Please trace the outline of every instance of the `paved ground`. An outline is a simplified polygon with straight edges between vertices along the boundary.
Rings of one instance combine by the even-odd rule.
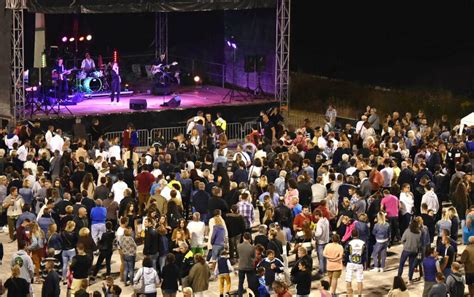
[[[390,288],[394,277],[397,273],[399,257],[401,246],[396,246],[389,249],[389,256],[387,262],[387,271],[380,273],[366,271],[364,274],[364,296],[385,296]],[[0,233],[0,241],[3,242],[5,253],[3,264],[0,267],[0,277],[3,281],[8,278],[10,274],[10,269],[9,265],[12,253],[16,250],[16,243],[8,243],[9,239],[6,233]],[[422,280],[409,287],[411,296],[420,296],[423,288]],[[217,281],[212,281],[209,290],[206,294],[208,296],[219,296]],[[112,258],[112,272],[118,273],[120,260],[117,251]],[[338,286],[338,290],[339,296],[345,296],[346,289],[346,285],[344,281],[344,272]],[[123,287],[123,284],[118,284],[124,289],[122,296],[132,296],[132,287]],[[103,281],[99,280],[90,286],[90,290],[100,290]],[[41,285],[34,285],[35,296],[41,296]],[[316,288],[318,282],[312,282],[315,288],[312,292],[311,296],[321,296]],[[237,276],[232,274],[232,288],[237,289]],[[66,288],[62,285],[62,292],[61,296],[66,296]],[[406,280],[408,268],[405,267],[403,276]],[[137,270],[141,265],[140,259],[137,264]],[[314,262],[317,267],[317,259],[314,257]],[[142,258],[141,251],[138,259]],[[417,272],[414,277],[418,277]]]

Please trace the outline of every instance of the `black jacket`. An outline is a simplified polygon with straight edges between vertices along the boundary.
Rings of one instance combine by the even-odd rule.
[[[292,211],[286,206],[282,204],[279,204],[275,209],[274,217],[274,221],[279,223],[280,224],[284,227],[291,228],[293,220],[292,215]]]
[[[208,212],[208,208],[210,197],[210,196],[207,192],[203,190],[199,190],[193,195],[192,199],[192,203],[196,211],[202,214],[207,214]]]
[[[220,209],[222,213],[223,217],[229,210],[229,208],[227,202],[222,198],[216,197],[212,197],[208,202],[208,206],[209,212],[212,216],[213,215],[215,210],[218,209]]]
[[[44,297],[59,297],[60,295],[60,285],[59,287],[60,278],[58,274],[53,270],[48,273],[48,274],[42,287],[42,292],[41,296]]]
[[[225,222],[227,227],[228,233],[228,237],[231,238],[244,233],[245,231],[245,222],[242,216],[243,215],[230,213],[225,216]]]
[[[98,242],[99,250],[102,251],[108,251],[112,252],[113,250],[113,244],[115,237],[115,233],[111,230],[107,230],[106,232],[102,234],[102,236]]]
[[[152,228],[147,228],[145,232],[145,235],[143,253],[145,255],[153,255],[159,252],[159,236],[156,230]]]
[[[134,205],[134,209],[137,209],[137,205],[135,199],[134,199],[130,197],[126,197],[120,201],[119,208],[119,217],[123,216],[126,209],[126,206],[130,203],[132,203]]]

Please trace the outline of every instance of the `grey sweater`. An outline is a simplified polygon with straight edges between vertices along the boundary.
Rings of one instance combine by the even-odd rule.
[[[409,252],[418,252],[418,251],[421,246],[421,232],[419,233],[414,233],[409,230],[411,229],[407,229],[403,234],[402,239],[403,246],[403,250]]]
[[[239,256],[238,270],[247,271],[254,270],[254,263],[253,263],[255,256],[255,247],[253,246],[249,243],[244,241],[244,242],[238,245],[237,249]]]

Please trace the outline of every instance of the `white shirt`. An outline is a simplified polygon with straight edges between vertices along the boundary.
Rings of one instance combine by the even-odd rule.
[[[171,198],[171,194],[170,194],[172,190],[174,190],[175,189],[167,185],[161,190],[161,194],[168,202]],[[175,198],[181,200],[181,193],[179,191],[175,190],[177,194]]]
[[[204,238],[205,226],[204,222],[198,221],[190,221],[187,226],[187,228],[190,234],[191,238],[191,247],[204,247]]]
[[[404,204],[406,211],[411,214],[414,206],[414,201],[413,196],[409,193],[411,192],[405,193],[406,192],[401,192],[400,195],[400,202]]]
[[[327,195],[327,190],[325,186],[319,183],[315,184],[314,183],[311,187],[312,195],[312,203],[317,203],[322,201]]]
[[[383,175],[384,179],[383,187],[389,187],[391,186],[391,182],[394,176],[394,172],[392,168],[390,167],[385,167],[379,172]]]
[[[121,151],[120,146],[116,145],[110,146],[108,154],[109,158],[115,157],[116,160],[121,160]]]
[[[421,204],[426,203],[428,207],[429,210],[433,210],[434,214],[436,214],[439,210],[439,203],[438,198],[435,192],[431,190],[429,191],[427,191],[422,197],[422,199]],[[420,207],[420,211],[421,213],[421,209]]]
[[[154,169],[153,170],[151,173],[155,178],[159,178],[157,177],[162,174],[162,171],[158,168]]]
[[[121,201],[124,197],[124,192],[128,187],[128,186],[125,182],[121,181],[118,181],[113,184],[111,191],[114,195],[114,201],[115,201],[120,204]]]
[[[326,148],[327,144],[327,142],[325,138],[321,136],[319,138],[318,136],[317,143],[318,147],[323,150]]]
[[[54,152],[57,150],[59,151],[62,156],[64,141],[64,139],[58,134],[55,135],[55,136],[51,138],[50,145],[51,151]]]
[[[95,68],[95,63],[93,59],[89,59],[85,58],[87,59],[83,59],[81,65],[81,69],[88,71]]]
[[[24,163],[24,168],[26,168],[31,169],[33,177],[34,176],[36,176],[37,170],[37,166],[34,162],[30,161],[28,161]]]
[[[26,162],[27,157],[28,153],[28,149],[25,145],[21,145],[18,149],[17,151],[18,159],[23,162]]]
[[[45,135],[45,139],[47,144],[47,147],[50,148],[50,146],[51,140],[53,136],[51,131],[49,130],[48,130]]]
[[[245,152],[241,151],[243,152],[238,152],[234,154],[233,159],[233,161],[236,161],[237,157],[237,155],[239,155],[240,154],[242,158],[242,161],[244,161],[247,167],[248,166],[251,164],[251,159],[247,152]]]
[[[10,151],[11,150],[13,149],[13,144],[15,143],[19,143],[19,137],[16,135],[12,136],[14,137],[8,138],[6,135],[4,138],[5,143]]]

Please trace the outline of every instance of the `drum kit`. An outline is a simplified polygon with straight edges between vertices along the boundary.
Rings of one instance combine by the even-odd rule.
[[[104,91],[109,89],[109,86],[105,76],[105,70],[98,70],[92,71],[88,73],[82,70],[77,72],[76,76],[75,85],[76,91],[89,94]]]

